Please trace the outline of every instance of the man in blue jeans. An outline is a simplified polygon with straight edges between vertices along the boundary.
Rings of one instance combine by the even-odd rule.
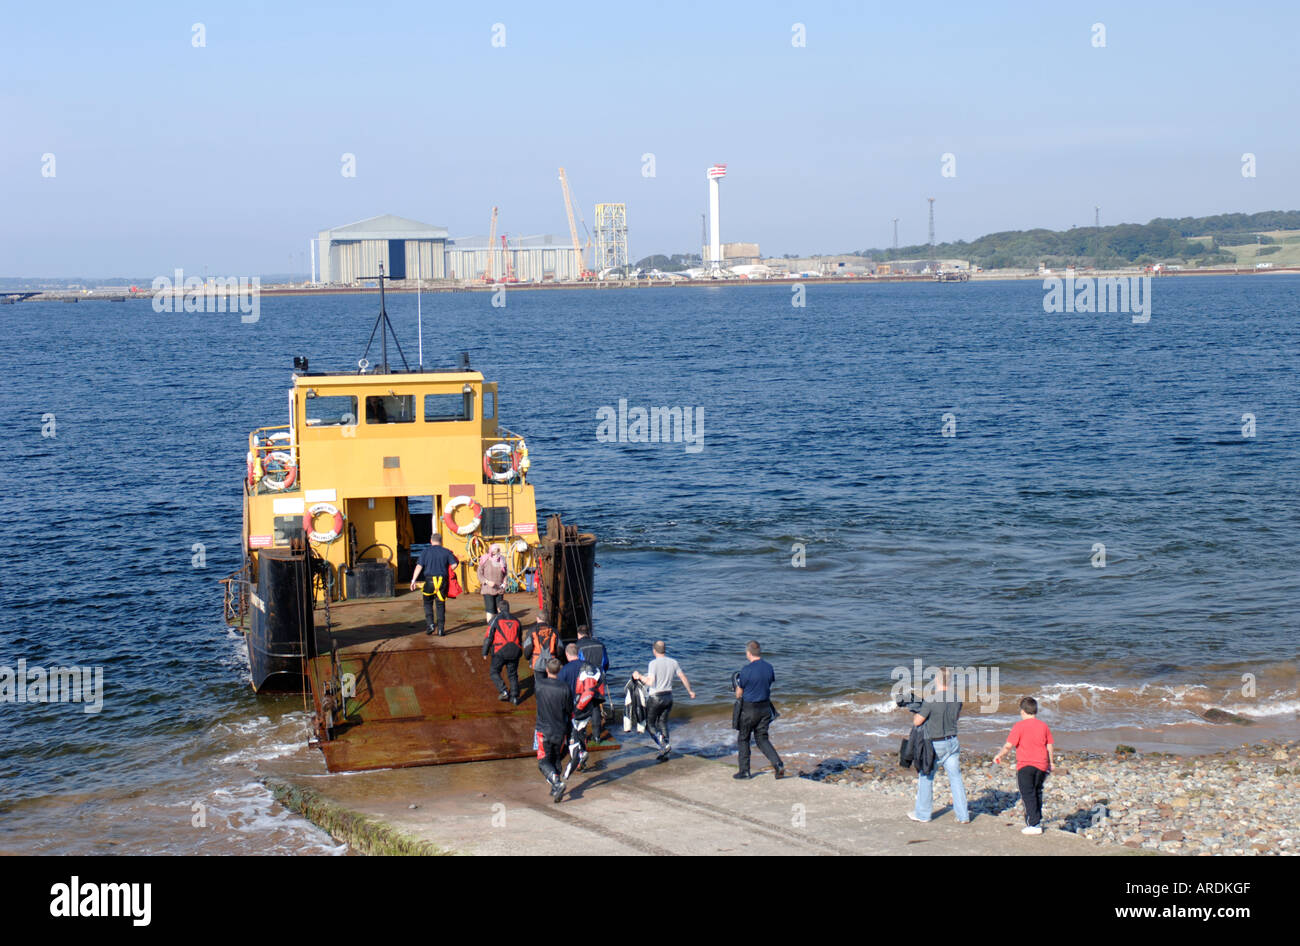
[[[953,801],[954,812],[958,823],[969,823],[970,819],[964,787],[959,768],[959,744],[957,736],[957,724],[962,705],[949,691],[950,669],[941,668],[936,678],[934,699],[924,701],[913,719],[914,725],[926,725],[926,734],[931,740],[936,755],[935,770],[942,766],[949,780]],[[907,814],[911,820],[924,823],[932,820],[934,771],[930,775],[918,774],[918,786],[914,812]]]

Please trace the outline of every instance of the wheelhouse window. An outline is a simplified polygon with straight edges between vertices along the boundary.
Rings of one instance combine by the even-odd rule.
[[[415,419],[415,395],[372,395],[365,398],[367,424],[413,423]]]
[[[309,390],[305,398],[305,422],[307,426],[314,427],[339,426],[351,426],[357,424],[357,400],[355,396],[345,395],[334,395],[320,396]]]
[[[424,422],[460,422],[474,419],[474,395],[472,387],[459,393],[426,394],[424,398]]]

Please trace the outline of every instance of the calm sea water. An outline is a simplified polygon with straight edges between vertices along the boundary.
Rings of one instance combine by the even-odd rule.
[[[616,686],[663,636],[700,693],[693,707],[679,694],[679,745],[702,752],[725,752],[728,679],[750,637],[769,649],[785,717],[773,734],[796,758],[852,750],[901,727],[888,699],[893,667],[945,663],[999,668],[1002,705],[969,725],[992,734],[1010,722],[1019,695],[1037,693],[1053,726],[1084,744],[1094,733],[1146,727],[1175,742],[1208,738],[1196,714],[1217,705],[1273,725],[1294,725],[1300,582],[1300,427],[1295,380],[1300,361],[1300,277],[1159,279],[1148,325],[1122,315],[1046,315],[1038,282],[808,287],[803,309],[783,286],[591,292],[514,292],[496,309],[487,294],[424,295],[425,363],[450,366],[461,349],[500,389],[502,421],[528,438],[540,506],[599,534],[598,630],[612,648]],[[43,851],[341,852],[329,838],[274,804],[256,779],[267,759],[308,752],[301,698],[259,699],[248,690],[242,641],[223,627],[218,579],[239,566],[240,490],[247,430],[284,421],[292,355],[310,355],[313,370],[356,365],[378,305],[370,296],[264,299],[255,325],[228,314],[158,315],[147,304],[23,304],[0,309],[5,384],[0,388],[5,566],[0,585],[0,664],[102,666],[106,701],[97,715],[71,704],[0,704],[0,848]],[[602,443],[596,413],[624,398],[629,406],[703,409],[703,450],[680,443]],[[416,360],[416,298],[390,295],[389,310],[409,359]],[[1243,414],[1255,415],[1255,437],[1242,437]]]

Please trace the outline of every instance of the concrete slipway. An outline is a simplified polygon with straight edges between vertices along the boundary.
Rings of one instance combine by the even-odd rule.
[[[938,810],[932,823],[916,824],[906,818],[911,801],[875,796],[863,790],[791,776],[777,782],[766,767],[747,782],[732,779],[735,763],[683,755],[658,764],[649,748],[626,748],[593,754],[596,769],[573,775],[563,801],[554,804],[533,759],[517,759],[327,775],[298,764],[275,770],[264,779],[279,800],[362,853],[521,855],[594,854],[697,855],[1094,855],[1131,853],[1125,848],[1107,847],[1055,830],[1034,838],[1021,835],[1015,813],[977,816],[969,826],[955,823],[941,774],[936,785]]]

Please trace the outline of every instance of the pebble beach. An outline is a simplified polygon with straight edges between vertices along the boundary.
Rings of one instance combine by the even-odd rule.
[[[1296,833],[1300,820],[1300,741],[1267,740],[1212,754],[1188,756],[1140,752],[1120,744],[1113,753],[1067,752],[1057,754],[1057,765],[1044,786],[1043,832],[1066,831],[1098,843],[1177,855],[1296,855]],[[993,765],[993,752],[962,750],[961,771],[973,820],[997,818],[1011,831],[1024,827],[1023,812],[1016,786],[1014,764]],[[882,797],[915,797],[916,772],[897,765],[897,758],[880,755],[855,764],[828,759],[802,775]],[[952,820],[951,791],[941,770],[935,778],[935,819]]]

